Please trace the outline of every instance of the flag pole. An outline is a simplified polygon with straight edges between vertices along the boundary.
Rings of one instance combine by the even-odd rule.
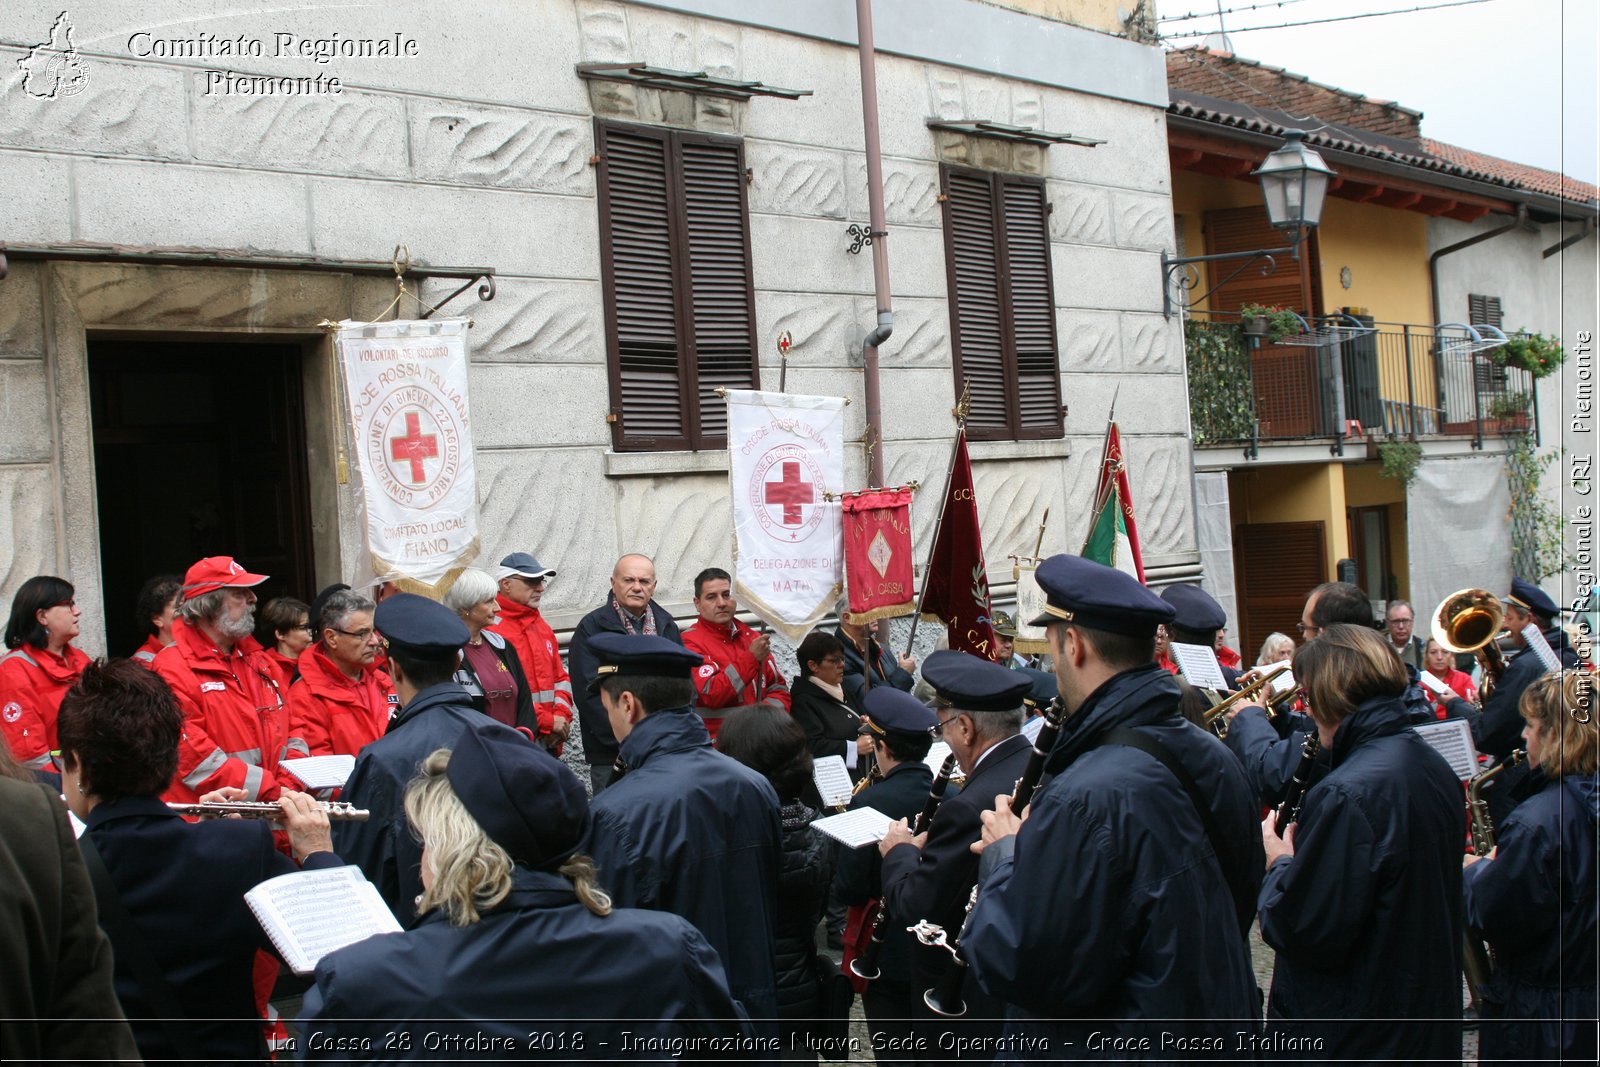
[[[933,554],[938,545],[945,517],[957,454],[964,435],[964,427],[970,406],[970,379],[964,378],[962,391],[956,406],[952,411],[957,423],[957,433],[953,443],[944,490],[933,538],[930,544],[930,553],[918,594],[917,605],[905,653],[910,654],[921,619]]]

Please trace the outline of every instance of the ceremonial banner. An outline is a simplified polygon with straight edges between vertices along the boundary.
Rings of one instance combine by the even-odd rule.
[[[1036,580],[1036,564],[1031,561],[1014,565],[1013,574],[1016,584],[1016,604],[1014,652],[1033,655],[1051,653],[1046,627],[1029,625],[1030,621],[1044,613],[1048,598]]]
[[[467,319],[340,322],[337,345],[351,427],[352,474],[364,529],[365,573],[356,585],[393,581],[408,589],[437,597],[479,553],[474,456],[468,398]]]
[[[925,579],[921,607],[922,617],[942,620],[947,626],[950,648],[968,652],[986,659],[993,659],[994,641],[990,618],[990,600],[973,483],[964,427],[958,430],[956,449],[936,540]]]
[[[841,508],[836,496],[842,492],[844,399],[727,389],[731,492],[735,532],[734,587],[737,599],[796,646],[832,608],[841,590]]]
[[[884,618],[908,614],[914,610],[912,548],[909,509],[912,493],[908,487],[849,494],[843,500],[844,541],[849,604],[848,621],[865,624]]]
[[[1084,557],[1128,573],[1143,583],[1145,578],[1132,504],[1132,498],[1117,425],[1113,420],[1108,425],[1089,533],[1082,553]]]

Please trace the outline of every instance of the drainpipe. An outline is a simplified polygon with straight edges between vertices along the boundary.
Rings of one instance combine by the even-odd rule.
[[[869,212],[877,315],[877,326],[863,338],[863,351],[866,432],[868,451],[868,482],[871,487],[882,487],[884,476],[878,348],[893,332],[893,315],[890,295],[886,223],[884,206],[871,0],[856,0]]]
[[[1513,221],[1505,225],[1449,245],[1434,252],[1429,259],[1432,320],[1432,325],[1437,329],[1441,321],[1437,264],[1440,259],[1445,256],[1499,236],[1520,226],[1527,221],[1528,214],[1526,205],[1518,205]]]

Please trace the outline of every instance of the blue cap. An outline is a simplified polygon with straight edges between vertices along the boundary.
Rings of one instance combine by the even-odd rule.
[[[1559,606],[1538,586],[1519,577],[1514,577],[1512,583],[1512,593],[1506,600],[1530,612],[1552,620],[1562,612]]]
[[[1032,683],[1029,690],[1023,697],[1023,704],[1030,709],[1043,709],[1059,696],[1058,680],[1053,672],[1021,667],[1015,670],[1031,678]]]
[[[938,695],[957,709],[969,711],[1007,711],[1017,709],[1034,682],[1029,676],[963,651],[939,650],[929,654],[923,665],[922,676]]]
[[[1043,626],[1059,622],[1073,622],[1084,627],[1138,637],[1153,636],[1158,625],[1172,621],[1176,613],[1173,607],[1145,587],[1133,576],[1079,556],[1063,554],[1049,557],[1036,570],[1036,579],[1047,596],[1046,612],[1031,621],[1030,625]]]
[[[690,678],[705,662],[704,657],[667,638],[650,635],[633,635],[605,632],[590,638],[587,647],[598,663],[595,677],[589,686],[589,692],[596,692],[601,681],[614,676],[645,676],[667,678]]]
[[[426,659],[440,659],[455,653],[467,643],[470,635],[467,626],[457,614],[437,602],[415,594],[397,593],[386,598],[376,607],[374,624],[391,648]]]
[[[934,712],[911,695],[888,684],[879,684],[868,690],[863,700],[863,708],[868,719],[867,727],[879,735],[889,732],[914,735],[930,735],[939,723]]]
[[[519,863],[535,868],[556,868],[576,851],[589,829],[589,804],[584,786],[562,762],[520,732],[488,718],[465,729],[455,743],[445,773],[457,797],[487,835]]]
[[[1220,630],[1226,625],[1227,617],[1223,608],[1213,597],[1196,584],[1178,584],[1165,587],[1160,597],[1173,607],[1177,613],[1171,623],[1186,630],[1205,632]]]
[[[524,552],[514,552],[503,558],[494,576],[497,580],[509,577],[520,577],[528,579],[553,579],[557,573],[554,569],[543,566],[532,554]]]

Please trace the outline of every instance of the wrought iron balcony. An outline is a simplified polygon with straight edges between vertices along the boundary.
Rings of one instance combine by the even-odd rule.
[[[1193,435],[1196,446],[1245,445],[1247,456],[1254,457],[1259,443],[1328,440],[1337,455],[1345,439],[1377,435],[1394,438],[1468,436],[1479,449],[1485,437],[1534,429],[1535,381],[1527,371],[1495,360],[1496,330],[1458,325],[1435,327],[1382,323],[1341,314],[1298,324],[1292,333],[1275,338],[1254,333],[1261,325],[1241,323],[1237,315],[1199,314],[1185,322],[1185,338]]]

